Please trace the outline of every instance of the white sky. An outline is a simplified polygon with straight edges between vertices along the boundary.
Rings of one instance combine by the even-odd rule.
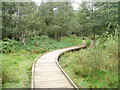
[[[79,5],[78,3],[81,3],[82,2],[82,0],[73,0],[75,2],[72,5],[73,6],[74,10],[77,10],[78,7]],[[32,0],[32,1],[35,1],[39,6],[42,0]],[[64,2],[65,0],[53,0],[53,1],[56,1],[56,2],[59,1],[59,2],[61,1],[61,2]],[[52,1],[52,0],[51,0]]]

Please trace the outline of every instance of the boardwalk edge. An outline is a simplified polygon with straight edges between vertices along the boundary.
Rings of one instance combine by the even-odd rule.
[[[61,55],[69,51],[79,49],[86,47],[87,46],[83,44],[83,47],[82,44],[80,48],[78,48],[69,50],[63,51],[65,52],[60,53],[56,59],[56,62],[58,66],[62,72],[72,85],[76,90],[80,90],[79,89],[71,79],[63,69],[59,63],[58,60]],[[81,87],[82,89],[82,86]]]
[[[59,58],[63,53],[73,50],[84,48],[87,46],[83,43],[82,45],[78,45],[78,46],[82,46],[81,47],[68,50],[67,50],[63,52],[59,53],[58,58],[57,56],[55,60],[56,62],[56,63],[62,72],[69,81],[74,88],[78,90],[80,90],[78,88],[70,78],[65,72],[60,65],[58,61]],[[49,51],[43,54],[38,56],[33,63],[31,72],[32,72],[31,81],[30,85],[31,89],[32,90],[34,89],[34,85],[35,81],[34,83],[35,76],[34,73],[35,69],[34,71],[35,67],[36,61],[42,56],[46,54],[47,53],[54,51],[55,51],[57,50],[52,50],[50,51]],[[76,46],[71,46],[74,47]],[[65,48],[60,48],[63,49]],[[56,49],[59,50],[61,49]],[[68,48],[70,48],[69,46]]]

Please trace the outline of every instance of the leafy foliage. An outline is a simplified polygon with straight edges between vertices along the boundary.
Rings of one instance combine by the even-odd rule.
[[[71,2],[42,2],[40,6],[38,6],[33,2],[26,3],[26,2],[17,3],[11,2],[8,3],[4,2],[2,11],[3,13],[2,17],[3,19],[2,24],[3,22],[3,38],[8,38],[12,39],[13,38],[22,42],[25,43],[27,38],[32,36],[36,36],[45,35],[51,38],[58,39],[59,39],[65,36],[74,35],[74,34],[78,36],[89,36],[93,37],[94,40],[96,36],[97,35],[101,35],[106,32],[111,33],[109,34],[114,34],[116,28],[118,28],[118,17],[117,13],[118,11],[117,6],[118,4],[117,3],[107,2],[109,3],[99,2],[100,3],[96,2],[90,3],[87,2],[81,3],[78,10],[74,10]]]
[[[25,45],[20,43],[19,41],[8,39],[4,39],[4,42],[0,42],[3,44],[3,48],[2,50],[4,54],[1,56],[3,57],[2,64],[2,78],[3,84],[2,82],[2,87],[7,88],[9,87],[14,88],[29,88],[30,86],[31,77],[31,73],[32,63],[33,63],[35,58],[39,55],[43,54],[44,52],[56,49],[67,47],[80,44],[82,43],[82,39],[81,41],[80,37],[76,37],[72,38],[74,36],[63,38],[59,41],[52,39],[47,36],[37,36],[39,37],[34,37],[28,38]],[[19,69],[19,73],[18,71]]]
[[[2,52],[4,53],[8,53],[20,50],[20,49],[22,45],[21,43],[15,40],[7,39],[8,38],[4,39],[6,41],[2,42]]]
[[[117,3],[109,2],[108,3],[102,2],[85,2],[81,3],[78,10],[74,10],[72,6],[73,3],[69,2],[46,2],[42,1],[41,5],[37,6],[34,2],[2,2],[2,39],[0,42],[0,46],[2,43],[1,54],[3,51],[3,63],[4,65],[2,73],[3,75],[3,87],[19,87],[23,88],[24,87],[28,88],[31,74],[30,73],[31,68],[33,60],[37,55],[55,49],[67,47],[80,44],[84,38],[89,46],[92,39],[96,43],[95,47],[84,50],[81,50],[81,52],[74,53],[70,52],[70,58],[68,58],[67,54],[64,55],[66,60],[69,59],[69,61],[65,61],[63,65],[69,72],[69,67],[71,71],[72,70],[70,74],[75,81],[78,86],[80,86],[79,81],[83,81],[82,85],[89,85],[85,87],[117,87],[117,67],[116,69],[117,63],[116,53],[117,45],[116,39],[117,33],[119,29],[117,21],[118,17],[117,13],[118,9]],[[81,76],[86,79],[82,80],[77,76]],[[105,83],[101,84],[102,80],[106,80]],[[17,72],[18,69],[21,72]],[[85,39],[89,38],[90,40]]]
[[[117,53],[118,47],[118,39],[117,32],[115,36],[99,38],[97,41],[95,46],[87,49],[83,49],[79,51],[65,53],[65,54],[61,56],[60,61],[61,66],[62,66],[70,77],[71,77],[78,87],[91,88],[117,88],[118,86],[118,51]]]
[[[73,36],[69,37],[62,38],[61,40],[57,41],[46,36],[39,36],[35,37],[32,37],[27,39],[26,44],[22,44],[22,43],[13,39],[14,40],[8,39],[4,39],[4,42],[1,42],[3,46],[2,48],[2,52],[5,53],[13,53],[23,50],[30,51],[31,53],[34,52],[38,52],[36,53],[42,52],[42,53],[47,51],[60,48],[67,47],[80,44],[82,43],[82,41],[80,37],[74,37],[73,39]]]

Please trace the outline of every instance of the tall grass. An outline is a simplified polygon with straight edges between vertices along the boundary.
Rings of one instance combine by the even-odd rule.
[[[103,37],[97,40],[96,45],[97,46],[85,49],[81,49],[80,51],[70,52],[66,53],[60,57],[60,63],[61,65],[68,74],[72,79],[78,87],[93,88],[117,88],[118,86],[118,37],[117,35],[115,36]]]
[[[21,53],[8,54],[4,55],[6,54],[3,54],[3,60],[2,67],[3,65],[2,70],[2,79],[3,87],[6,88],[28,88],[30,87],[30,83],[31,73],[32,64],[34,60],[37,56],[37,54],[32,54],[24,52],[19,52]]]
[[[25,44],[21,44],[23,43],[15,40],[6,39],[3,41],[2,42],[3,46],[2,51],[3,52],[2,59],[2,82],[2,87],[5,88],[28,88],[30,87],[31,75],[31,71],[32,65],[34,61],[37,56],[42,54],[47,51],[49,51],[55,49],[67,47],[80,44],[82,43],[82,40],[78,37],[74,37],[73,39],[73,36],[69,37],[65,37],[58,41],[47,37],[48,36],[41,36],[37,37],[32,37],[27,39]]]

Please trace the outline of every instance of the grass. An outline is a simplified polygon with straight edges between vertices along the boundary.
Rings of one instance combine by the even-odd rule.
[[[67,47],[80,44],[82,43],[82,39],[81,41],[80,37],[70,36],[72,37],[65,37],[58,41],[59,40],[56,40],[49,38],[45,36],[42,36],[38,37],[34,37],[27,39],[25,45],[24,45],[20,42],[13,40],[6,39],[4,42],[2,40],[3,46],[3,50],[2,48],[3,53],[2,58],[2,87],[5,88],[28,88],[30,87],[31,75],[31,71],[32,65],[34,61],[37,56],[43,54],[44,52],[56,49],[61,48]]]
[[[102,41],[105,39],[100,39],[96,42],[96,46],[94,47],[89,48],[85,49],[80,49],[82,50],[76,51],[68,52],[61,56],[60,59],[60,64],[66,72],[80,89],[81,87],[86,88],[118,88],[118,40],[116,35],[114,39],[114,37],[107,38],[106,41]]]
[[[38,55],[39,54],[32,54],[25,52],[22,53],[21,51],[20,53],[8,54],[3,54],[3,60],[2,67],[3,65],[2,69],[3,67],[2,71],[2,75],[3,87],[6,88],[24,88],[22,87],[26,88],[29,88],[30,86],[31,76],[31,72],[32,64],[34,60]]]

